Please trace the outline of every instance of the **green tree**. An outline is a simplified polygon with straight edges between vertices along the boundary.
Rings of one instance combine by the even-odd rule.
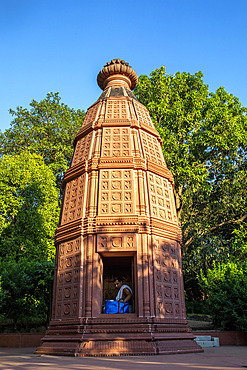
[[[212,268],[205,273],[201,273],[200,284],[207,296],[206,303],[215,325],[223,330],[234,330],[247,331],[247,308],[246,304],[247,298],[247,265],[245,261],[240,264],[233,261],[229,261],[225,263],[213,264]]]
[[[20,330],[21,327],[27,330],[30,325],[34,321],[44,324],[48,324],[49,320],[52,294],[52,286],[54,270],[54,263],[47,261],[27,261],[25,258],[17,262],[13,260],[9,261],[0,261],[0,310],[2,318],[12,320],[14,324],[14,330]]]
[[[23,258],[27,260],[46,260],[53,261],[55,253],[54,238],[55,228],[57,227],[59,215],[58,196],[54,174],[45,164],[43,158],[36,154],[32,154],[27,151],[23,151],[19,154],[13,155],[4,155],[0,160],[0,258],[8,259],[17,261]]]
[[[41,155],[46,163],[52,170],[56,176],[58,187],[60,187],[62,178],[64,173],[69,166],[73,153],[73,141],[76,134],[79,130],[85,117],[85,112],[78,109],[77,111],[60,102],[61,99],[58,93],[48,93],[45,99],[38,102],[34,100],[30,103],[30,110],[22,107],[17,107],[15,111],[10,109],[13,119],[10,128],[0,135],[0,144],[1,149],[0,153],[5,154],[18,154],[24,149],[28,149],[31,153],[35,153]]]
[[[59,193],[64,172],[69,166],[73,153],[73,141],[82,124],[85,115],[84,111],[72,109],[62,103],[58,93],[48,93],[45,99],[38,102],[34,100],[30,103],[30,109],[19,107],[10,111],[13,117],[10,129],[0,134],[0,267],[0,306],[3,317],[13,319],[17,326],[17,318],[23,319],[34,318],[44,320],[48,314],[55,255],[54,237],[59,217]]]
[[[178,219],[183,230],[183,243],[182,247],[186,288],[191,291],[195,290],[196,279],[201,268],[205,270],[212,265],[214,260],[225,261],[229,253],[238,254],[238,258],[243,258],[243,253],[246,236],[243,232],[247,214],[246,193],[246,179],[247,109],[240,104],[239,99],[228,93],[221,87],[214,93],[210,93],[208,87],[203,81],[203,76],[200,71],[194,75],[179,72],[174,75],[166,74],[164,66],[152,72],[149,76],[140,76],[138,85],[135,92],[140,102],[147,106],[154,123],[163,141],[163,150],[167,165],[174,175],[175,181],[174,192]],[[236,252],[236,242],[238,245]],[[236,238],[238,234],[238,243]]]

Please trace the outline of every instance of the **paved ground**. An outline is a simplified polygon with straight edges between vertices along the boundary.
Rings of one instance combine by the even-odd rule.
[[[247,346],[225,346],[205,349],[204,353],[190,354],[149,356],[111,357],[94,358],[90,357],[84,358],[74,357],[42,356],[33,354],[35,348],[0,348],[0,369],[9,370],[17,369],[34,370],[63,370],[61,369],[76,370],[80,369],[87,370],[104,370],[108,369],[115,370],[129,369],[134,370],[138,370],[142,369],[149,370],[182,370],[191,369],[196,370],[200,369],[207,370],[231,370],[247,368]]]

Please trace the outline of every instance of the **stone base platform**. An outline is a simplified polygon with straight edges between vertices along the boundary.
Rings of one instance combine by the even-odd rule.
[[[2,333],[0,336],[0,348],[20,348],[37,347],[41,347],[41,341],[44,337],[44,334],[34,334],[24,333],[20,334]],[[247,346],[247,333],[234,331],[219,331],[213,330],[215,331],[208,331],[204,332],[200,331],[195,332],[195,331],[192,332],[195,337],[202,335],[209,335],[213,338],[218,338],[220,346]]]
[[[135,319],[109,319],[89,319],[78,325],[58,325],[58,323],[51,323],[46,334],[42,340],[41,346],[37,348],[36,354],[47,354],[73,356],[111,356],[134,355],[148,355],[165,354],[188,353],[199,352],[203,351],[199,345],[194,340],[194,336],[185,321],[178,323],[164,323],[153,320]]]

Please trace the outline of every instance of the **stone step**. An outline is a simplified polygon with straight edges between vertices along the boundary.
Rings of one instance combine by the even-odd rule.
[[[207,335],[208,336],[205,335],[201,335],[203,336],[196,336],[196,340],[199,339],[197,340],[204,341],[211,341],[212,339],[212,337]]]
[[[219,338],[215,337],[207,336],[196,336],[195,341],[202,347],[218,347],[219,345]]]
[[[197,340],[197,342],[196,340],[197,344],[204,348],[207,347],[215,347],[214,341],[201,341]]]

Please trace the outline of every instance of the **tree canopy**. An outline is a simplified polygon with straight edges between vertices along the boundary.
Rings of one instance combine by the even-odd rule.
[[[40,154],[46,163],[53,171],[57,179],[58,188],[60,187],[64,172],[69,166],[73,153],[73,141],[76,134],[79,130],[85,117],[85,112],[79,109],[75,110],[60,102],[61,99],[58,93],[48,93],[45,99],[38,102],[34,100],[30,103],[30,109],[24,108],[20,106],[14,110],[10,109],[10,113],[13,117],[10,128],[0,135],[0,154],[19,154],[23,149],[27,149],[32,153]]]
[[[55,252],[54,241],[55,228],[57,227],[59,214],[58,195],[54,174],[45,164],[43,158],[36,154],[32,154],[27,151],[23,151],[19,154],[13,155],[4,155],[0,161],[0,258],[8,259],[17,261],[23,258],[30,260],[45,260],[54,261]]]
[[[246,304],[247,296],[247,263],[239,263],[231,260],[225,263],[214,263],[211,269],[208,270],[206,274],[201,274],[200,281],[202,289],[206,293],[208,298],[207,302],[214,325],[222,330],[232,330],[247,331],[247,308]]]
[[[0,158],[0,313],[0,319],[11,319],[14,323],[13,330],[20,330],[24,325],[24,331],[30,325],[33,320],[43,325],[49,320],[55,252],[54,239],[55,230],[58,224],[59,212],[58,196],[59,192],[56,186],[56,179],[54,173],[44,162],[43,158],[36,154],[23,150],[19,154],[5,155]]]
[[[22,259],[17,262],[12,260],[6,261],[0,261],[1,274],[0,285],[0,318],[12,320],[14,325],[11,325],[12,329],[16,331],[31,329],[34,324],[43,325],[49,324],[49,318],[52,296],[52,287],[54,271],[54,263],[47,261],[39,261]]]
[[[243,253],[246,243],[246,234],[243,230],[246,223],[247,210],[246,197],[246,179],[247,109],[240,104],[239,99],[228,93],[221,87],[214,93],[210,93],[208,87],[203,81],[203,75],[200,71],[193,75],[186,73],[166,74],[164,66],[152,72],[149,77],[144,75],[139,77],[139,82],[135,92],[140,102],[148,108],[154,123],[163,141],[163,151],[168,168],[172,171],[175,179],[175,185],[174,192],[178,217],[183,233],[183,242],[182,246],[186,286],[192,285],[199,273],[201,268],[205,271],[210,267],[215,259],[221,261],[226,260],[229,253],[237,255],[243,260]]]
[[[58,93],[48,93],[45,99],[38,102],[34,100],[30,103],[30,109],[19,107],[10,111],[13,117],[10,129],[0,134],[0,257],[0,318],[13,320],[15,324],[14,331],[23,326],[27,328],[32,318],[44,325],[49,319],[55,252],[54,240],[55,230],[58,224],[61,194],[61,182],[64,173],[69,166],[73,153],[73,141],[82,124],[85,115],[84,111],[73,109],[62,103]]]

